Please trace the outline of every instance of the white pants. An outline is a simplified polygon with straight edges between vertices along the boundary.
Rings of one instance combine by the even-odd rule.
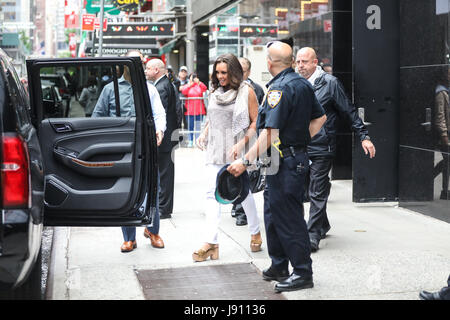
[[[215,196],[216,182],[217,174],[224,165],[208,164],[206,166],[206,172],[208,184],[206,195],[206,206],[205,210],[206,218],[204,229],[205,234],[204,236],[205,242],[213,244],[218,244],[218,234],[221,215],[221,205],[216,201]],[[249,193],[245,200],[241,203],[247,217],[249,231],[251,235],[257,234],[260,230],[255,200],[250,190]]]

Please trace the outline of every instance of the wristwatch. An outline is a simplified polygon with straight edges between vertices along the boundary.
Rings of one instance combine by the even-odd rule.
[[[242,160],[243,164],[245,167],[249,167],[250,166],[250,162],[247,158],[246,160],[243,156]]]

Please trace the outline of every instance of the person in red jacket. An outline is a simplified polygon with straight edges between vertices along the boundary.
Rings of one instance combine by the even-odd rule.
[[[194,129],[195,131],[195,139],[199,136],[202,120],[203,122],[203,117],[206,113],[205,105],[203,101],[203,94],[207,89],[206,85],[202,83],[199,79],[197,74],[193,73],[189,78],[189,83],[180,88],[183,95],[188,98],[185,102],[185,106],[186,112],[185,111],[186,120],[188,124],[188,129],[190,132],[188,146],[191,147],[193,146],[194,136]]]

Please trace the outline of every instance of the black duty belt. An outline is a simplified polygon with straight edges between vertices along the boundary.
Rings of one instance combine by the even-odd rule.
[[[281,151],[281,157],[286,158],[291,156],[296,157],[294,156],[298,153],[303,153],[307,151],[306,147],[298,146],[292,146],[288,147],[285,147],[280,149]]]

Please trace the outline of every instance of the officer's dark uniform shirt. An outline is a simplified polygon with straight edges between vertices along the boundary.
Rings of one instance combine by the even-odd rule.
[[[306,147],[311,139],[309,129],[309,125],[311,120],[322,116],[326,113],[317,100],[312,87],[307,80],[301,77],[291,68],[287,68],[280,73],[267,84],[268,91],[264,100],[258,111],[257,128],[260,129],[268,128],[279,129],[279,136],[281,143],[281,147]]]

